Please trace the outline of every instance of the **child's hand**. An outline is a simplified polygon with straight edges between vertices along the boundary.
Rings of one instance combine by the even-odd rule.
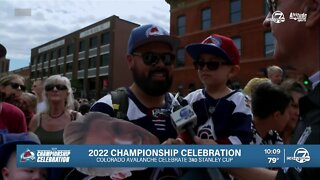
[[[197,144],[217,144],[216,141],[215,141],[211,139],[201,139],[200,137],[196,136],[194,136],[194,142]]]

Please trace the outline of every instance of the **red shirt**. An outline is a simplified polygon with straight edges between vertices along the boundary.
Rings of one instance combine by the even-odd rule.
[[[27,132],[27,126],[25,117],[22,111],[17,107],[13,105],[8,103],[3,102],[1,103],[0,104],[1,108],[0,115],[0,129],[6,129],[10,132],[8,133],[16,133]]]

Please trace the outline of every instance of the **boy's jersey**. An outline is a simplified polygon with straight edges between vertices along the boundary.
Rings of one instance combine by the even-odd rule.
[[[214,99],[207,94],[204,89],[199,89],[187,95],[185,98],[188,102],[193,108],[197,116],[197,125],[195,128],[197,135],[202,139],[212,139],[216,141],[220,144],[249,144],[252,140],[252,130],[251,132],[252,115],[250,107],[248,105],[244,94],[238,91],[233,91],[229,94],[219,99]]]
[[[153,134],[158,138],[161,143],[170,138],[177,138],[177,133],[173,126],[171,122],[170,115],[172,106],[173,96],[172,94],[168,93],[165,96],[165,104],[163,107],[150,109],[145,107],[135,96],[129,88],[127,88],[128,96],[128,101],[127,120],[147,130]],[[115,113],[112,104],[112,99],[110,93],[99,100],[91,107],[90,111],[96,111],[108,114],[113,117],[115,117]],[[173,102],[176,103],[178,102]]]
[[[255,124],[252,124],[253,140],[250,144],[265,145],[278,145],[283,144],[283,141],[278,132],[273,130],[270,130],[267,135],[263,138],[260,135],[257,131],[254,125]]]

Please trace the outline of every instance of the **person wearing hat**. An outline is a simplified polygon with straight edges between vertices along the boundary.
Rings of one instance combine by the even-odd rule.
[[[1,173],[0,180],[38,180],[47,179],[47,173],[48,175],[47,169],[43,168],[18,168],[16,165],[16,145],[21,144],[40,144],[40,142],[38,138],[35,134],[31,133],[12,133],[0,132],[0,167]]]
[[[197,116],[197,124],[195,128],[196,135],[193,140],[198,144],[249,144],[252,139],[251,125],[252,119],[252,114],[244,94],[237,90],[230,89],[227,85],[227,81],[238,73],[240,69],[239,64],[240,58],[238,50],[233,41],[228,37],[216,34],[212,34],[201,42],[202,43],[191,44],[186,47],[186,50],[192,58],[194,62],[194,66],[204,87],[188,94],[185,98],[193,108]],[[191,143],[192,138],[191,138],[182,133],[181,138],[187,143]]]
[[[147,130],[156,136],[162,144],[169,138],[177,138],[177,133],[171,122],[170,114],[172,105],[177,103],[172,94],[168,92],[171,86],[173,79],[173,70],[175,62],[175,53],[180,41],[176,37],[170,36],[168,32],[158,25],[148,24],[134,28],[131,32],[128,42],[127,62],[133,77],[133,82],[130,87],[125,88],[126,95],[125,100],[127,103],[127,110],[123,119],[127,120]],[[160,170],[148,168],[147,170],[133,172],[131,176],[126,179],[159,179],[163,176],[179,176],[173,168]],[[92,106],[90,111],[96,111],[105,113],[117,118],[116,111],[115,101],[110,93],[99,100]],[[125,104],[119,103],[120,107]]]

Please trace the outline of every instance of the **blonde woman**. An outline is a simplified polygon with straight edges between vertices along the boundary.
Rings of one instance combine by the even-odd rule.
[[[42,144],[63,144],[63,135],[64,129],[71,121],[75,120],[82,115],[77,112],[72,110],[74,101],[70,81],[66,77],[59,75],[53,75],[48,78],[44,83],[45,90],[43,94],[44,101],[46,105],[46,110],[42,113],[37,114],[31,121],[30,126],[30,130],[37,134]]]

